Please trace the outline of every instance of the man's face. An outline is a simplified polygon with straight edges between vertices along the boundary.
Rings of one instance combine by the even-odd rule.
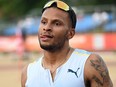
[[[70,20],[68,15],[69,14],[65,12],[56,8],[47,8],[43,13],[41,19],[40,25],[39,28],[39,32],[38,36],[41,48],[45,50],[47,50],[52,51],[57,50],[63,47],[66,42],[68,43],[68,35],[67,35],[71,27]]]

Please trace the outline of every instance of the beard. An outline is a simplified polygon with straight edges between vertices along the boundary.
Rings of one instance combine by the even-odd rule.
[[[39,39],[40,45],[40,47],[45,50],[52,52],[58,51],[58,50],[62,49],[67,39],[65,38],[67,37],[63,38],[57,41],[55,41],[55,43],[49,45],[45,45],[41,44],[41,41]]]

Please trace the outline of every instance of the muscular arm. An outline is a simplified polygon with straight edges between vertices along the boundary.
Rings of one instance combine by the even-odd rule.
[[[22,70],[21,81],[21,87],[25,87],[25,85],[27,78],[27,67],[28,66],[24,67],[23,72]]]
[[[106,65],[100,56],[99,56],[95,54],[91,54],[86,63],[85,68],[85,81],[86,87],[113,87],[113,85],[111,79],[110,79],[108,70]]]

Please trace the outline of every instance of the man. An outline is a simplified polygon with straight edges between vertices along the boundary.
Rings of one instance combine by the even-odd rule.
[[[70,39],[74,36],[75,32],[76,18],[76,16],[74,12],[71,7],[70,7],[65,3],[61,1],[55,0],[53,1],[49,1],[44,7],[42,13],[41,22],[39,28],[39,32],[38,36],[40,44],[40,45],[43,50],[44,55],[36,61],[35,62],[30,64],[26,67],[25,68],[22,74],[21,83],[22,81],[22,87],[113,87],[111,80],[109,76],[108,70],[105,64],[102,59],[99,55],[82,50],[78,49],[71,48],[69,45],[69,39]]]

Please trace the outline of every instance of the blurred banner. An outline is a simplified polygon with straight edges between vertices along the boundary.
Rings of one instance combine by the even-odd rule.
[[[70,45],[75,48],[85,49],[86,50],[101,51],[111,51],[116,50],[116,33],[98,33],[100,34],[94,33],[96,34],[91,33],[89,34],[76,34],[70,41]]]
[[[71,47],[83,49],[87,50],[102,51],[111,51],[116,50],[116,33],[106,33],[102,34],[104,33],[96,34],[91,33],[89,34],[76,34],[70,41],[70,43]],[[24,43],[21,37],[14,36],[4,37],[1,36],[0,39],[0,52],[19,52],[23,50],[25,46],[25,50],[26,49],[29,51],[41,51],[41,49],[39,45],[38,38],[37,36],[29,36],[27,37],[25,42]]]

